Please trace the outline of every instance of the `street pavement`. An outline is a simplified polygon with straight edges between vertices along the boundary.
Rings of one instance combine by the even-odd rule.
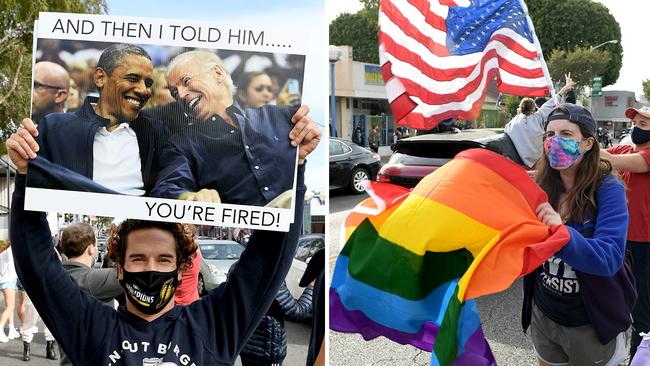
[[[489,343],[498,365],[514,366],[525,365],[537,365],[536,359],[530,339],[521,329],[521,307],[523,298],[522,281],[518,280],[506,291],[496,294],[479,298],[477,303],[485,335]],[[330,347],[329,358],[331,366],[365,365],[382,366],[394,365],[399,366],[424,365],[431,365],[431,354],[410,346],[400,345],[381,337],[367,342],[358,334],[347,334],[330,331],[329,337]],[[366,197],[365,195],[351,196],[346,196],[339,192],[333,192],[330,197],[329,245],[330,249],[330,277],[337,256],[342,246],[341,239],[341,229],[345,216],[356,204]]]
[[[42,332],[43,324],[40,320],[37,324],[39,328],[39,333],[35,335],[31,345],[31,362],[26,362],[22,361],[23,344],[20,339],[11,340],[7,343],[0,343],[0,366],[52,366],[59,365],[59,361],[47,360],[45,357],[45,340]],[[286,321],[285,325],[287,332],[287,339],[288,349],[284,364],[288,366],[298,366],[305,365],[305,361],[307,356],[311,329],[310,325]],[[4,308],[4,302],[0,300],[0,313]],[[241,366],[239,358],[234,365]],[[15,316],[17,327],[19,323],[17,315]]]

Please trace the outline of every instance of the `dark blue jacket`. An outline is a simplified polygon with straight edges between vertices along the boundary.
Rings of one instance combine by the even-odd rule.
[[[287,233],[279,232],[255,231],[227,281],[204,297],[187,306],[178,306],[152,322],[148,322],[130,313],[122,306],[116,311],[79,288],[64,269],[52,250],[51,234],[44,213],[24,210],[25,177],[17,175],[12,207],[10,233],[16,268],[20,279],[44,322],[59,342],[73,364],[81,366],[112,365],[142,365],[147,358],[151,364],[169,362],[180,365],[232,365],[249,337],[272,302],[291,265],[302,223],[304,188],[304,168],[300,167],[298,177],[297,198],[294,222]]]
[[[223,203],[254,205],[264,205],[286,190],[292,189],[294,180],[294,169],[297,157],[296,148],[290,145],[289,133],[294,125],[289,121],[295,112],[295,108],[268,105],[261,108],[242,110],[235,104],[227,108],[227,112],[240,128],[231,126],[218,116],[188,126],[171,138],[172,148],[166,150],[162,158],[166,167],[160,172],[158,182],[150,196],[168,198],[178,198],[182,193],[199,191],[204,188],[217,190]]]
[[[627,330],[631,323],[630,313],[637,297],[634,280],[628,267],[624,263],[628,216],[625,192],[622,183],[612,176],[607,176],[596,192],[597,211],[593,218],[584,223],[570,223],[566,225],[571,235],[569,243],[554,255],[570,265],[576,273],[582,297],[589,320],[602,344],[606,344],[613,339],[621,332]],[[524,297],[522,313],[522,324],[524,331],[530,326],[535,280],[533,271],[524,278]]]
[[[55,113],[47,115],[38,124],[39,135],[37,139],[40,148],[38,155],[53,163],[58,164],[91,179],[93,178],[93,147],[95,134],[102,127],[107,127],[110,121],[97,115],[91,103],[96,103],[97,98],[87,97],[82,108],[72,113]],[[147,194],[154,188],[161,162],[160,156],[164,147],[168,142],[169,136],[168,130],[162,122],[151,119],[141,114],[133,121],[129,122],[130,127],[135,131],[139,147],[145,193]]]

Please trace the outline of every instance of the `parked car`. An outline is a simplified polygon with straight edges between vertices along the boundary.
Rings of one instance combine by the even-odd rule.
[[[295,298],[299,298],[305,288],[300,287],[299,283],[305,271],[307,264],[313,255],[319,250],[325,247],[325,234],[307,234],[300,236],[298,243],[298,247],[288,274],[286,278],[286,283],[289,290]]]
[[[509,136],[500,129],[469,129],[450,132],[422,135],[400,140],[396,143],[395,150],[388,162],[380,170],[377,180],[383,182],[387,182],[409,188],[414,188],[421,179],[449,161],[457,154],[464,150],[474,148],[482,148],[491,150],[498,153],[523,166],[523,162],[519,156]]]
[[[300,236],[295,256],[295,259],[299,260],[306,263],[318,250],[324,248],[325,244],[325,235],[317,233],[315,234],[307,234]]]
[[[353,193],[359,194],[365,191],[365,181],[375,179],[380,167],[380,155],[349,141],[337,138],[329,138],[329,170],[330,176],[329,189],[347,189]]]
[[[197,239],[200,251],[203,259],[201,263],[198,281],[198,291],[201,296],[209,291],[217,287],[222,283],[226,281],[230,268],[240,257],[244,247],[235,241],[199,238]]]

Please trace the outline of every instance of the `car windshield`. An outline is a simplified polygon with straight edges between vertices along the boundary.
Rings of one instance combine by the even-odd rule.
[[[241,254],[243,251],[243,247],[238,244],[229,244],[200,244],[201,253],[204,259],[229,260],[235,260],[239,259]]]

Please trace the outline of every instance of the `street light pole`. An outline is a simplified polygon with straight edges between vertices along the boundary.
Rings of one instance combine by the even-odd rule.
[[[607,44],[614,44],[618,43],[618,40],[610,40],[605,42],[604,42],[596,46],[594,46],[590,47],[590,52],[594,50]]]
[[[330,73],[331,77],[330,94],[330,136],[335,138],[337,134],[336,132],[335,119],[334,114],[335,116],[335,80],[334,76],[335,68],[335,62],[330,62]]]
[[[340,59],[341,55],[341,51],[335,46],[330,45],[329,48],[330,74],[331,83],[330,86],[330,137],[336,137],[337,135],[336,131],[335,114],[335,63]]]

